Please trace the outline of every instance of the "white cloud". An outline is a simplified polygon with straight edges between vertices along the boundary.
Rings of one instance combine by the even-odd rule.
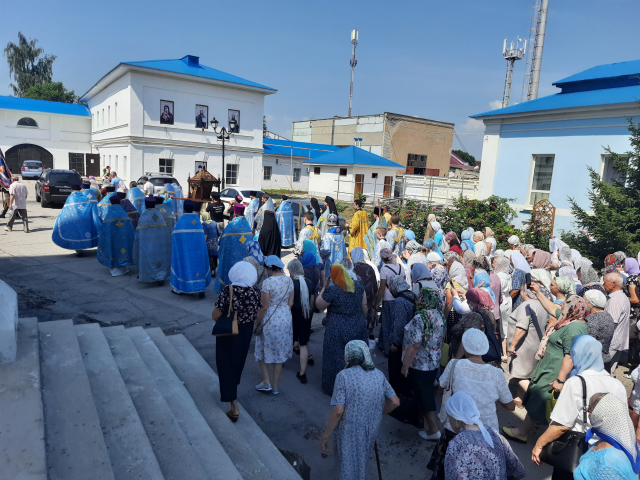
[[[502,108],[502,101],[500,100],[495,100],[490,102],[489,101],[490,108],[493,110]]]
[[[484,132],[484,124],[482,121],[471,118],[469,118],[461,127],[459,130],[460,132],[469,133],[480,133]]]

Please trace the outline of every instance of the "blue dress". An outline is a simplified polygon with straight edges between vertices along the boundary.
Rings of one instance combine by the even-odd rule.
[[[324,261],[325,278],[330,275],[330,270],[332,265],[341,261],[347,254],[344,237],[340,228],[341,227],[333,227],[324,235],[320,249],[320,255]]]
[[[139,188],[135,187],[128,190],[126,198],[130,201],[137,210],[141,216],[145,209],[145,196],[143,192]]]
[[[133,247],[135,230],[129,216],[119,204],[110,205],[105,210],[105,215],[100,230],[97,258],[100,263],[110,268],[123,267],[133,264]]]
[[[613,479],[624,480],[638,480],[638,475],[634,473],[630,461],[624,452],[613,447],[602,449],[594,452],[592,446],[580,459],[579,465],[573,473],[574,480],[609,480]]]
[[[202,293],[211,282],[211,274],[204,231],[198,214],[192,213],[185,213],[176,224],[172,232],[171,251],[171,285],[178,293]]]
[[[333,392],[336,375],[345,368],[344,353],[346,344],[352,340],[361,340],[368,344],[368,331],[365,317],[362,311],[362,301],[364,293],[364,288],[360,282],[354,281],[355,287],[354,293],[347,293],[340,287],[336,285],[330,285],[322,294],[323,299],[330,304],[327,309],[326,324],[323,346],[322,382],[322,388],[325,393],[331,395]]]
[[[132,222],[134,228],[137,228],[140,217],[140,213],[138,211],[132,203],[132,202],[125,198],[121,200],[120,205],[125,211],[128,215]]]
[[[360,366],[355,366],[339,372],[336,376],[331,405],[344,405],[344,412],[334,432],[335,451],[340,467],[340,480],[364,480],[366,472],[366,463],[372,452],[382,418],[385,400],[396,394],[382,372],[377,369],[366,371]]]
[[[134,262],[139,267],[139,282],[155,282],[164,280],[170,275],[171,263],[171,252],[170,233],[161,214],[153,209],[147,209],[141,216],[135,233],[133,258]]]
[[[243,260],[247,255],[245,243],[252,239],[251,229],[245,217],[236,217],[226,226],[219,241],[219,262],[214,285],[214,291],[219,294],[230,281],[228,275],[229,270],[238,262]]]
[[[73,250],[82,250],[97,247],[99,242],[99,230],[101,223],[97,213],[97,203],[91,191],[85,192],[74,191],[68,197],[63,208],[57,218],[52,233],[52,241],[57,245],[62,248]]]
[[[294,244],[297,240],[296,231],[291,204],[287,199],[281,203],[276,212],[276,219],[281,237],[281,243],[282,247],[287,247]]]

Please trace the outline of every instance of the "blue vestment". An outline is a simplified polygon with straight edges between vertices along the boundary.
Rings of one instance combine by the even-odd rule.
[[[105,215],[100,228],[99,242],[97,256],[99,262],[104,265],[110,268],[121,267],[133,264],[133,247],[135,230],[129,217],[122,207],[118,204],[114,205],[110,204],[105,210]]]
[[[251,229],[245,217],[235,217],[225,228],[219,243],[219,262],[215,278],[214,291],[218,294],[229,282],[228,272],[236,263],[243,260],[247,255],[245,243],[252,239]]]
[[[194,293],[203,292],[211,282],[211,274],[204,231],[198,214],[192,213],[185,213],[176,224],[172,232],[171,247],[171,285],[178,293]]]
[[[122,199],[120,203],[121,206],[125,211],[127,213],[133,224],[134,228],[137,228],[140,217],[140,213],[138,211],[132,203],[132,202],[127,199]]]
[[[172,205],[163,203],[164,204],[156,205],[155,209],[160,212],[163,216],[165,222],[172,232],[176,224],[176,221],[171,209]]]
[[[135,187],[130,189],[127,193],[127,198],[139,212],[141,216],[145,209],[145,196],[143,192],[139,188]]]
[[[100,220],[103,221],[106,215],[108,207],[111,205],[111,202],[109,201],[110,197],[116,195],[116,192],[110,192],[106,194],[98,204],[98,212]]]
[[[219,244],[218,245],[219,237],[219,231],[216,222],[211,222],[208,223],[202,222],[203,230],[205,234],[206,238],[207,248],[209,256],[218,256]]]
[[[180,200],[174,199],[172,201],[172,205],[174,218],[179,219],[183,214],[184,200]],[[173,187],[174,195],[172,196],[179,197],[183,198],[183,191],[176,183],[170,185]]]
[[[74,191],[69,196],[55,222],[52,234],[52,241],[57,245],[62,248],[73,250],[80,250],[92,248],[98,246],[99,238],[99,230],[101,222],[97,214],[97,203],[92,193],[89,190],[90,199],[84,192]]]
[[[297,238],[293,214],[291,205],[289,201],[285,200],[279,206],[276,213],[276,219],[281,237],[281,246],[286,247],[292,245],[296,242]]]
[[[321,238],[324,238],[324,236],[327,232],[327,218],[330,213],[329,208],[326,208],[324,212],[323,212],[318,220],[316,225],[317,225],[319,232]]]
[[[259,206],[260,200],[257,198],[253,198],[250,202],[248,206],[246,207],[244,215],[251,229],[253,226],[253,222]]]
[[[331,266],[336,263],[338,263],[345,257],[347,257],[347,250],[345,244],[345,240],[340,227],[331,227],[325,235],[324,235],[320,249],[320,255],[324,261],[325,273],[325,278],[330,275]]]
[[[370,259],[374,259],[374,253],[378,242],[376,234],[376,229],[380,227],[387,228],[386,220],[384,216],[379,216],[372,226],[370,227],[365,236],[365,242]]]
[[[141,216],[136,229],[135,234],[133,257],[134,263],[138,265],[139,269],[139,282],[152,282],[161,281],[170,276],[171,262],[171,249],[170,234],[162,215],[154,209],[147,209]]]

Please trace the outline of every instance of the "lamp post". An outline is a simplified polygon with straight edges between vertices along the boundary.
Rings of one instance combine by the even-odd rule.
[[[230,131],[228,131],[223,126],[219,132],[217,129],[219,123],[214,117],[210,122],[212,126],[213,130],[217,135],[217,139],[222,141],[222,190],[224,190],[226,182],[225,159],[225,147],[226,141],[230,140],[230,134],[235,130],[237,123],[233,118],[229,123]]]

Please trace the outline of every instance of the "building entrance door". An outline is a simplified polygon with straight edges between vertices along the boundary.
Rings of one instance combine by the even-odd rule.
[[[393,178],[392,176],[387,176],[385,177],[384,186],[384,190],[383,194],[385,198],[389,198],[391,195],[391,190]]]
[[[356,199],[358,194],[362,194],[363,192],[364,176],[363,174],[356,174],[355,177],[355,191],[354,200]]]
[[[100,154],[85,154],[85,171],[87,176],[94,176],[97,178],[101,176],[100,167]]]

